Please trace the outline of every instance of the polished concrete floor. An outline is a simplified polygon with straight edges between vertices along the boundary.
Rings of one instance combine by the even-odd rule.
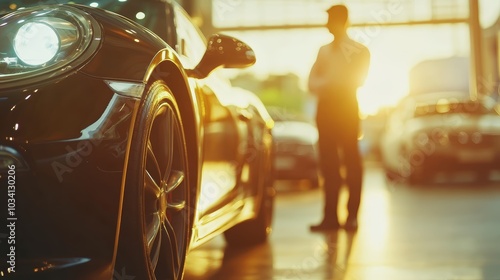
[[[380,167],[376,164],[366,164],[359,231],[353,233],[342,230],[326,233],[310,233],[308,226],[319,221],[322,205],[321,190],[308,189],[301,185],[288,182],[278,182],[277,187],[279,191],[276,201],[274,230],[268,243],[248,249],[227,248],[222,237],[215,239],[191,252],[187,261],[186,280],[255,280],[280,279],[331,280],[500,280],[500,182],[477,185],[465,174],[444,178],[438,178],[434,184],[425,186],[410,186],[403,184],[387,184]],[[343,211],[341,219],[346,217]]]

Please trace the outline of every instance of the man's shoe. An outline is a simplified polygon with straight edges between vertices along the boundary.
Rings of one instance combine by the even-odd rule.
[[[352,231],[356,231],[358,228],[358,224],[357,219],[350,219],[348,218],[345,223],[343,227],[345,230]]]
[[[331,223],[327,223],[323,222],[321,223],[316,225],[312,225],[311,224],[310,229],[312,232],[327,231],[336,230],[340,228],[339,224]]]

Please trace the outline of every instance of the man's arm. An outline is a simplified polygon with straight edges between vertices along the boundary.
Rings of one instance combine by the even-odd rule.
[[[359,60],[358,78],[357,81],[358,87],[362,86],[364,83],[367,77],[370,64],[370,61],[371,55],[369,51],[365,46],[364,48],[360,55]]]
[[[316,60],[311,69],[309,76],[308,83],[308,87],[309,91],[315,95],[319,95],[325,90],[326,82],[327,82],[325,76],[325,65],[322,53],[323,53],[323,46],[319,51]]]

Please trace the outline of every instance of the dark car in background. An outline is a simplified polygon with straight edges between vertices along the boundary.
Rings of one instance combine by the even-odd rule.
[[[234,88],[215,69],[220,67],[243,68],[256,62],[253,50],[238,39],[217,33],[206,41],[180,6],[172,1],[148,0],[75,0],[68,4],[64,1],[24,1],[10,0],[0,2],[0,10],[4,15],[0,20],[0,179],[1,219],[11,226],[0,231],[0,279],[138,279],[182,279],[186,255],[193,248],[223,232],[229,246],[251,245],[265,241],[270,232],[274,192],[272,184],[272,120],[253,93]],[[10,239],[3,239],[5,229]]]
[[[389,179],[405,178],[412,182],[430,181],[438,172],[449,173],[467,171],[473,171],[479,180],[488,180],[491,171],[500,169],[500,108],[495,100],[487,96],[481,96],[473,100],[467,92],[434,92],[425,94],[412,95],[404,98],[390,116],[381,140],[381,156]]]
[[[269,108],[269,111],[275,123],[274,127],[272,130],[274,142],[274,178],[278,180],[307,180],[312,188],[319,187],[320,177],[318,158],[318,131],[316,126],[308,119],[295,113],[287,112],[278,108]]]

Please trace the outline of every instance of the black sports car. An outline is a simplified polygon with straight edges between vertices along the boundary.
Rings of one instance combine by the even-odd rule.
[[[5,226],[0,227],[0,278],[15,279],[182,279],[187,251],[223,232],[229,245],[248,245],[265,241],[270,231],[274,193],[271,174],[272,120],[261,103],[252,93],[234,88],[214,70],[220,66],[238,68],[252,65],[255,61],[254,51],[244,43],[226,35],[214,35],[206,41],[179,5],[171,1],[153,0],[79,0],[66,4],[54,4],[55,1],[11,0],[0,3],[0,71],[0,219]]]

